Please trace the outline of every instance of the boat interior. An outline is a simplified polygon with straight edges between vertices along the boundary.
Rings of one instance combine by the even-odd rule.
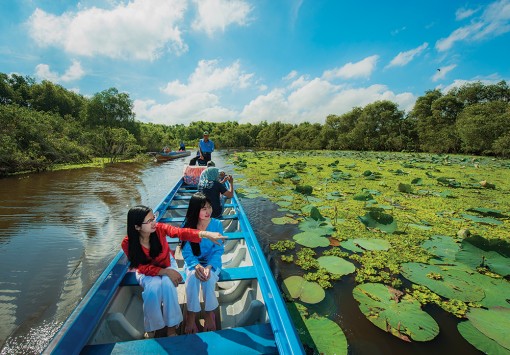
[[[225,233],[230,238],[225,243],[225,251],[222,257],[223,267],[216,291],[219,303],[216,313],[217,330],[229,329],[269,323],[268,317],[262,294],[253,269],[253,263],[237,218],[235,210],[229,200],[226,200],[224,212],[222,221]],[[89,341],[88,345],[122,342],[143,339],[144,330],[142,289],[137,283],[134,276],[134,272],[128,272]],[[180,226],[184,218],[187,207],[187,201],[196,190],[189,190],[189,192],[181,192],[160,211],[160,221]],[[181,283],[178,287],[179,300],[184,320],[178,330],[179,335],[184,334],[186,307],[185,284]],[[168,238],[169,244],[175,255],[180,271],[184,274],[183,269],[184,261],[181,254],[177,239]],[[203,313],[197,317],[197,326],[200,332],[203,323]]]

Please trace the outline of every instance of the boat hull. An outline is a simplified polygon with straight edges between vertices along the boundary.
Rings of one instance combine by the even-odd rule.
[[[124,253],[120,251],[55,336],[42,354],[65,354],[160,353],[165,349],[173,353],[183,352],[217,354],[223,355],[229,351],[245,354],[275,353],[288,354],[304,354],[303,348],[271,271],[245,213],[235,193],[233,198],[226,201],[222,222],[228,239],[225,243],[225,251],[222,257],[223,265],[216,291],[219,303],[216,313],[218,331],[143,340],[143,312],[142,289],[137,282]],[[191,180],[183,177],[154,210],[159,212],[159,221],[179,226],[183,223],[189,199],[196,191],[196,186],[184,183]],[[177,262],[184,279],[183,261],[179,251],[177,238],[167,238],[170,246],[175,252]],[[186,314],[185,287],[182,282],[178,287],[179,301],[183,314]],[[194,169],[198,171],[201,167],[185,167],[187,173]],[[184,321],[177,333],[183,335]]]
[[[191,155],[191,151],[171,151],[173,152],[166,153],[160,152],[155,155],[155,159],[158,161],[167,161],[189,156]]]

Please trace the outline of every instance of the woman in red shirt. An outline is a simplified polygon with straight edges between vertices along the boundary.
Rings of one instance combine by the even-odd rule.
[[[177,264],[166,240],[166,235],[193,242],[200,242],[202,238],[207,238],[217,245],[219,240],[227,239],[218,232],[199,231],[195,229],[175,227],[171,225],[156,222],[157,217],[149,207],[139,205],[130,209],[127,218],[127,235],[123,240],[121,245],[130,262],[132,268],[136,268],[136,279],[144,291],[142,292],[144,319],[145,337],[153,337],[156,330],[167,327],[167,336],[175,336],[177,327],[183,319],[181,310],[178,302],[177,287],[182,280],[181,274],[177,270]]]

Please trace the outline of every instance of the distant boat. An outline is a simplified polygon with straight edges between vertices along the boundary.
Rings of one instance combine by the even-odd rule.
[[[166,161],[175,159],[183,157],[190,156],[191,155],[191,151],[171,151],[169,152],[159,152],[155,154],[155,159],[158,161]]]
[[[304,354],[304,350],[281,293],[252,228],[235,192],[233,197],[225,201],[222,221],[227,238],[222,259],[223,265],[217,286],[219,306],[216,314],[217,330],[187,335],[143,339],[144,331],[142,289],[138,284],[122,249],[100,276],[57,333],[42,354],[170,354],[206,354],[210,355],[241,354]],[[182,177],[153,211],[159,213],[158,221],[180,226],[184,220],[190,197],[196,192],[200,174],[206,167],[186,166]],[[184,284],[180,283],[178,290],[180,303],[184,312],[186,306]],[[182,257],[176,252],[175,257],[185,280]],[[178,238],[167,238],[172,249],[177,248]]]

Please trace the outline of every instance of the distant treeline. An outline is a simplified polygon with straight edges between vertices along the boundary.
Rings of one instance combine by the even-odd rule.
[[[0,176],[22,171],[40,171],[49,169],[53,164],[90,162],[93,157],[107,157],[112,161],[134,157],[141,153],[160,150],[164,145],[177,148],[180,141],[184,141],[189,149],[194,149],[204,130],[208,131],[217,148],[238,148],[288,150],[322,150],[409,151],[439,153],[458,153],[510,157],[510,89],[504,80],[492,86],[478,82],[464,85],[444,93],[438,90],[428,91],[417,99],[415,106],[409,113],[399,110],[397,104],[390,101],[378,101],[363,107],[357,107],[342,115],[329,115],[323,124],[306,122],[298,124],[280,123],[240,124],[232,121],[217,123],[195,121],[188,126],[144,123],[137,121],[133,109],[133,103],[128,94],[119,92],[116,88],[110,88],[88,98],[48,81],[37,82],[28,76],[0,73]],[[272,122],[276,117],[268,117]]]

